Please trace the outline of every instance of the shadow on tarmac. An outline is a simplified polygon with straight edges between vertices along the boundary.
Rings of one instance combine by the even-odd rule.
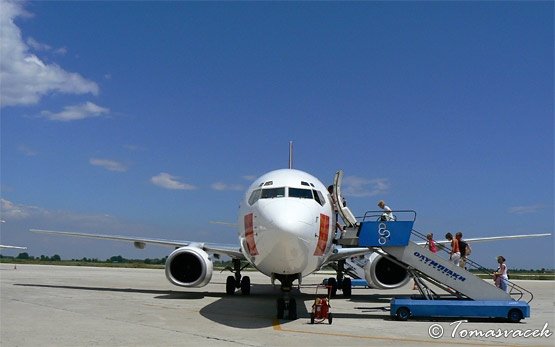
[[[150,294],[156,299],[165,300],[198,300],[206,298],[216,298],[218,299],[201,308],[199,313],[204,317],[214,322],[230,327],[244,329],[259,329],[273,326],[276,322],[277,299],[282,294],[279,289],[270,285],[253,284],[250,296],[242,296],[239,290],[234,296],[219,292],[156,290],[132,288],[116,288],[85,286],[53,285],[43,284],[15,284],[14,286],[44,288],[54,288],[87,291],[131,293]],[[345,318],[358,319],[389,319],[389,315],[384,317],[385,306],[371,307],[355,307],[355,313],[343,313],[334,311],[334,300],[345,300],[340,296],[331,299],[333,319]],[[304,293],[295,288],[290,295],[297,300],[297,313],[300,320],[310,320],[310,310],[316,296],[314,294]],[[355,302],[374,303],[389,302],[389,296],[381,295],[364,295],[359,297],[351,296],[351,301]],[[279,320],[280,325],[287,324],[289,320]]]

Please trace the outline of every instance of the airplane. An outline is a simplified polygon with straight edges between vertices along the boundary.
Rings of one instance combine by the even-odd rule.
[[[213,270],[213,259],[223,255],[229,256],[232,260],[234,275],[226,278],[226,294],[233,295],[238,288],[242,295],[250,295],[250,276],[241,276],[241,270],[250,265],[269,277],[273,285],[278,280],[283,295],[277,299],[277,319],[283,319],[287,310],[287,320],[297,319],[296,300],[290,294],[296,280],[300,286],[303,278],[329,264],[336,264],[337,276],[329,278],[328,283],[335,291],[339,285],[345,297],[351,297],[351,278],[342,278],[347,260],[365,254],[368,260],[362,267],[361,273],[371,287],[378,289],[394,289],[404,285],[411,279],[407,270],[367,247],[341,247],[336,244],[336,214],[333,201],[342,201],[338,184],[334,184],[334,199],[322,182],[309,173],[291,168],[291,158],[289,168],[275,170],[264,174],[254,181],[246,191],[240,203],[238,219],[238,246],[228,246],[199,242],[169,240],[112,235],[31,229],[32,232],[53,235],[105,239],[132,242],[136,248],[143,249],[147,243],[175,248],[166,259],[165,274],[171,284],[183,287],[202,287],[210,282]],[[354,223],[352,214],[350,220]]]

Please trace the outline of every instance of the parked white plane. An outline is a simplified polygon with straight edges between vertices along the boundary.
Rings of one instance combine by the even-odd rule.
[[[272,283],[279,280],[284,295],[277,300],[277,317],[282,319],[286,310],[288,319],[296,319],[297,315],[295,299],[288,296],[295,280],[301,283],[302,278],[318,270],[327,263],[339,262],[338,278],[342,277],[342,268],[345,259],[364,254],[372,254],[364,267],[364,277],[373,288],[390,289],[399,287],[409,282],[409,275],[405,269],[367,248],[358,247],[342,248],[334,245],[336,219],[332,198],[323,184],[315,177],[305,172],[293,169],[282,169],[269,172],[258,178],[247,190],[240,204],[238,223],[239,246],[233,247],[197,242],[179,241],[121,236],[30,229],[34,232],[57,235],[128,241],[133,242],[136,247],[142,249],[147,243],[168,246],[177,248],[167,257],[165,272],[167,279],[175,285],[185,287],[200,287],[206,285],[211,279],[213,270],[212,255],[226,255],[232,258],[234,276],[227,277],[226,290],[227,294],[233,294],[238,287],[243,295],[250,295],[250,277],[241,275],[243,260],[272,279]],[[342,283],[343,295],[350,296],[351,291],[351,281],[347,277]],[[329,280],[335,283],[335,277]]]

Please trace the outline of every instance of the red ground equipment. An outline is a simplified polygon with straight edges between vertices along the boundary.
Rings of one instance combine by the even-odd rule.
[[[330,300],[331,286],[322,285],[318,285],[316,289],[316,295],[318,295],[318,288],[320,287],[327,288],[328,295],[325,297],[316,297],[314,304],[312,306],[312,310],[310,316],[311,320],[311,324],[320,323],[327,319],[328,320],[328,324],[332,324],[332,314],[330,311]]]

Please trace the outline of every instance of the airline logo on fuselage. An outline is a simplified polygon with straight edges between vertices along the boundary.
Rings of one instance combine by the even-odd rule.
[[[416,251],[412,254],[416,257],[422,262],[429,266],[430,267],[434,268],[438,271],[455,280],[457,280],[463,282],[467,279],[466,278],[462,276],[442,265],[422,254],[421,254],[417,251]]]
[[[316,248],[314,254],[316,256],[322,256],[325,252],[329,235],[329,221],[330,217],[326,215],[322,214],[320,214],[320,221],[319,236]]]
[[[254,236],[253,213],[250,213],[246,215],[245,214],[244,219],[245,233],[246,243],[248,251],[251,256],[254,256],[259,254],[257,250],[255,241]]]

